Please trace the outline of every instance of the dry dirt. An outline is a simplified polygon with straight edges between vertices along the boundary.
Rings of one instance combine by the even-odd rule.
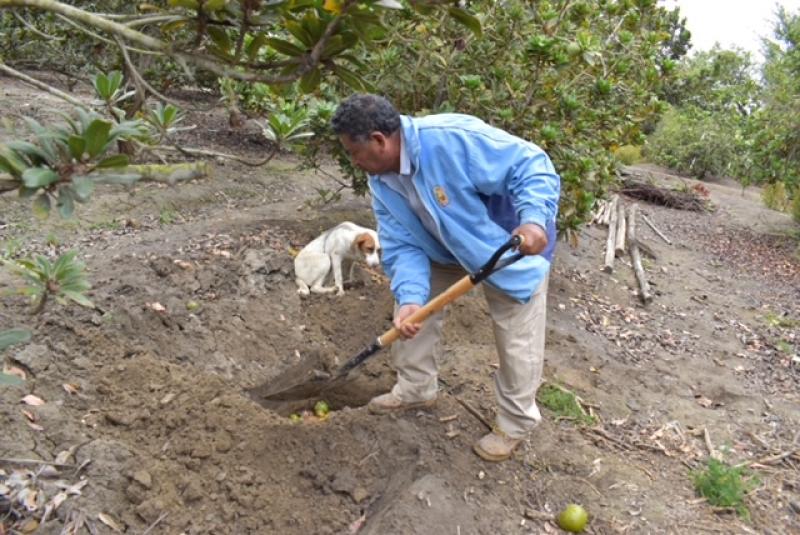
[[[641,204],[641,210],[674,241],[670,247],[640,223],[641,237],[658,255],[646,265],[657,296],[647,308],[638,303],[632,269],[619,259],[612,275],[601,271],[605,230],[587,227],[577,247],[560,244],[549,289],[546,379],[575,391],[601,420],[596,426],[580,426],[545,410],[545,419],[510,462],[489,465],[471,453],[471,444],[485,432],[483,425],[456,401],[456,396],[492,418],[495,353],[489,320],[479,291],[452,305],[447,321],[442,391],[436,408],[393,417],[368,415],[364,403],[393,384],[386,353],[369,361],[356,381],[330,397],[335,409],[327,420],[298,423],[259,403],[258,392],[286,369],[311,358],[336,366],[390,326],[391,298],[382,275],[364,270],[344,297],[316,296],[300,300],[293,282],[290,251],[341,220],[372,224],[367,201],[348,197],[335,205],[317,206],[315,188],[330,185],[285,156],[260,169],[218,160],[212,177],[173,188],[144,184],[131,191],[107,189],[69,221],[34,222],[25,203],[12,195],[0,197],[0,240],[20,240],[24,251],[53,255],[76,248],[89,266],[95,310],[54,305],[33,317],[24,298],[8,294],[0,303],[0,329],[25,326],[33,330],[32,343],[7,350],[6,362],[27,372],[25,385],[0,388],[0,470],[41,472],[41,465],[10,460],[54,461],[58,453],[73,447],[74,453],[54,474],[39,473],[41,489],[50,474],[70,484],[86,482],[41,525],[40,533],[54,533],[86,519],[80,532],[112,533],[105,520],[130,533],[433,534],[559,533],[548,517],[570,502],[582,503],[592,517],[587,533],[800,533],[799,351],[800,289],[796,245],[784,236],[795,228],[788,217],[761,208],[757,192],[721,182],[708,184],[716,212],[696,214]],[[732,462],[752,461],[761,483],[747,497],[750,521],[696,499],[691,476],[709,457],[710,449]],[[191,113],[187,123],[200,125],[184,143],[255,158],[267,148],[253,131],[231,131],[219,111]],[[9,80],[0,78],[0,93],[7,108],[44,116],[50,101]],[[645,166],[632,170],[667,184],[694,183]],[[18,287],[18,281],[2,273],[0,291]],[[20,404],[27,393],[45,400],[42,406]],[[7,515],[0,533],[13,528]]]

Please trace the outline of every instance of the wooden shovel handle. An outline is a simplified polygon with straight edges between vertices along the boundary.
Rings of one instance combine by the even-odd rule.
[[[404,323],[420,323],[424,321],[433,314],[440,311],[448,304],[470,291],[475,285],[470,279],[469,274],[452,285],[415,312],[404,321]],[[378,337],[378,342],[381,347],[387,347],[401,337],[400,331],[397,328],[393,327]]]

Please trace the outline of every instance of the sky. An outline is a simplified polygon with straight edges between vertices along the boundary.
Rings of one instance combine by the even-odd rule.
[[[791,13],[800,13],[800,0],[660,0],[660,4],[668,8],[679,7],[683,16],[687,19],[687,26],[692,34],[693,51],[708,50],[717,42],[724,48],[740,47],[753,53],[753,59],[761,60],[761,37],[771,37],[775,19],[774,14],[776,5],[782,5]]]

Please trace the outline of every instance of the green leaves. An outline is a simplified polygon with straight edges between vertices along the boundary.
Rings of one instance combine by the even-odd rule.
[[[29,330],[23,329],[11,329],[9,330],[0,331],[0,352],[11,346],[30,341],[31,334]],[[0,373],[0,386],[17,385],[23,383],[22,379],[15,376],[4,373]]]
[[[112,102],[119,92],[123,78],[122,72],[117,71],[113,71],[107,74],[101,73],[97,73],[92,80],[95,90],[100,98],[107,102]]]
[[[303,108],[296,108],[290,105],[287,105],[279,112],[271,114],[267,122],[262,128],[262,132],[266,139],[280,145],[286,143],[294,143],[303,139],[313,136],[313,132],[308,130],[309,122],[308,111]]]
[[[282,54],[292,57],[303,55],[305,51],[289,41],[277,38],[267,38],[265,40],[266,44]]]
[[[95,157],[103,151],[111,141],[109,134],[112,126],[111,122],[101,119],[94,119],[89,125],[84,134],[85,146],[85,150],[91,157]]]
[[[31,337],[30,331],[23,329],[9,329],[11,330],[0,331],[0,351],[2,351],[9,347],[22,343],[28,342]]]
[[[23,184],[28,188],[35,189],[48,186],[58,181],[59,177],[55,172],[48,168],[27,168],[22,175]]]
[[[451,17],[474,33],[476,37],[482,37],[482,30],[480,20],[469,12],[461,8],[451,6],[448,8],[448,12]]]

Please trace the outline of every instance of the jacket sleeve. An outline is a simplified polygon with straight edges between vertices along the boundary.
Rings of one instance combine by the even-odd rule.
[[[382,202],[373,194],[373,208],[378,224],[378,231],[382,254],[381,258],[383,269],[391,279],[391,289],[398,305],[413,304],[423,305],[427,302],[430,292],[431,267],[429,258],[419,246],[415,245],[415,238],[390,213]]]
[[[468,155],[469,175],[477,190],[486,195],[509,195],[521,224],[534,223],[546,229],[549,222],[554,221],[557,214],[560,190],[560,179],[546,153],[536,146],[503,131],[496,130],[489,135],[477,134],[470,137]]]

